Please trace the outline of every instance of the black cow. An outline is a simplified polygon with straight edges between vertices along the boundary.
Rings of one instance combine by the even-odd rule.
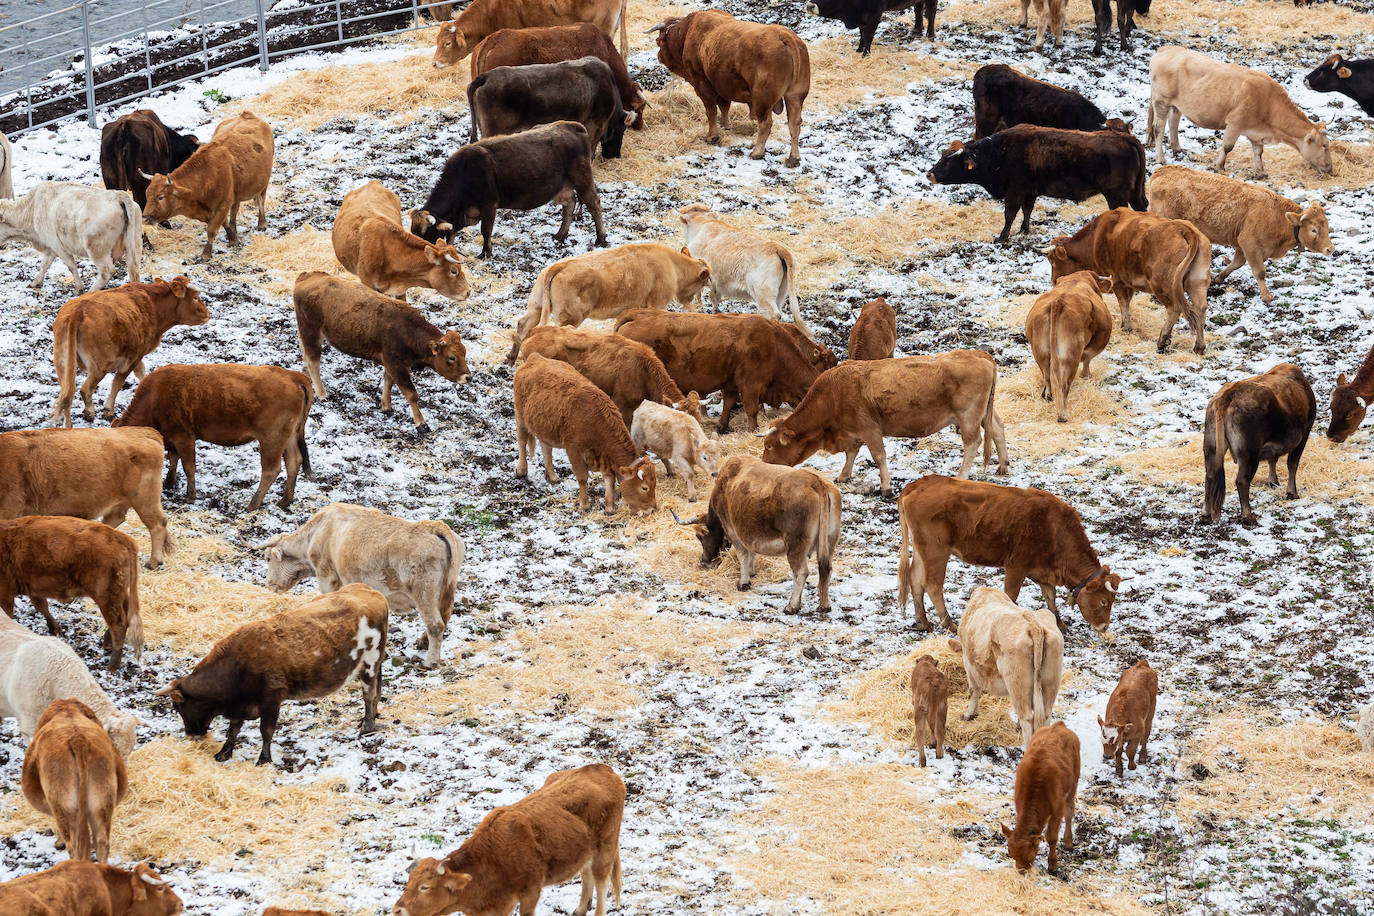
[[[981,139],[1003,129],[1023,123],[1069,130],[1096,131],[1106,128],[1129,131],[1125,122],[1115,118],[1108,120],[1096,105],[1076,91],[1059,87],[1027,76],[1002,63],[982,66],[975,74],[973,82],[975,121],[974,139]]]
[[[912,38],[919,37],[922,30],[922,19],[924,13],[926,37],[933,42],[937,4],[937,0],[812,0],[807,6],[807,11],[813,15],[842,21],[847,29],[858,28],[860,35],[857,51],[863,55],[868,55],[875,35],[884,13],[903,10],[909,7],[913,10]]]
[[[1023,214],[1021,234],[1029,232],[1030,216],[1038,195],[1080,201],[1102,193],[1110,209],[1128,205],[1141,212],[1147,210],[1145,153],[1140,141],[1128,133],[1115,130],[1089,132],[1057,129],[1021,124],[964,145],[956,140],[945,152],[927,177],[938,184],[978,184],[995,199],[1004,201],[1005,225],[996,240],[1006,244],[1018,208]]]
[[[1134,14],[1148,15],[1153,0],[1117,0],[1117,15],[1121,51],[1130,50],[1129,36],[1135,27]],[[1110,33],[1112,21],[1111,0],[1092,0],[1096,26],[1096,38],[1092,54],[1098,55],[1102,54],[1104,38]]]
[[[467,89],[472,124],[469,142],[476,142],[480,137],[512,134],[555,121],[574,121],[583,124],[593,143],[600,142],[603,158],[619,158],[626,126],[633,117],[624,110],[611,68],[598,57],[586,56],[575,60],[554,63],[496,67],[472,80]]]
[[[554,200],[562,205],[562,223],[554,239],[566,240],[578,199],[590,210],[595,226],[597,247],[607,245],[598,193],[592,174],[590,137],[585,127],[577,122],[559,121],[513,135],[492,137],[463,147],[449,158],[423,208],[413,214],[411,231],[432,243],[442,236],[450,242],[455,230],[480,222],[483,244],[481,257],[491,256],[491,238],[497,209],[532,210]]]
[[[99,159],[103,182],[108,190],[129,190],[140,208],[147,206],[146,192],[149,182],[143,175],[169,174],[186,161],[200,144],[194,135],[183,135],[165,125],[152,110],[140,109],[107,123],[102,129]]]
[[[1305,77],[1304,82],[1309,89],[1321,92],[1338,92],[1355,100],[1367,115],[1374,116],[1374,60],[1346,60],[1339,54],[1334,54]]]

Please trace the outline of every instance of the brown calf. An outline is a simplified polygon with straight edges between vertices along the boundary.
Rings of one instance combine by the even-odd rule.
[[[863,306],[858,317],[851,329],[847,354],[850,360],[871,360],[893,358],[897,334],[895,312],[884,297],[879,297]]]
[[[619,26],[621,55],[628,54],[626,11],[626,0],[473,0],[455,19],[438,30],[433,65],[440,68],[456,64],[473,52],[489,36],[501,30],[520,30],[588,22],[610,37]],[[441,4],[437,7],[440,19],[447,19],[450,7]]]
[[[1104,760],[1113,760],[1117,777],[1123,776],[1123,754],[1127,759],[1130,770],[1137,769],[1137,760],[1144,763],[1147,759],[1147,744],[1152,731],[1158,691],[1158,676],[1145,659],[1141,659],[1123,672],[1107,704],[1105,721],[1100,715],[1098,721],[1102,734]]]
[[[1331,420],[1326,436],[1332,441],[1339,443],[1344,441],[1359,427],[1366,415],[1368,401],[1374,397],[1374,347],[1371,347],[1354,378],[1349,380],[1343,372],[1338,375],[1330,400]]]
[[[923,767],[927,765],[926,750],[927,744],[933,741],[937,759],[943,759],[947,717],[948,686],[946,678],[939,670],[931,655],[922,655],[916,661],[912,670],[910,681],[913,709],[913,744],[919,748],[919,764]]]
[[[428,242],[403,228],[400,198],[378,181],[372,180],[345,195],[334,223],[331,236],[333,247],[339,262],[366,286],[387,296],[404,298],[410,287],[430,288],[452,299],[463,300],[469,296],[469,286],[457,248],[444,241]]]
[[[1063,844],[1067,849],[1073,846],[1073,822],[1080,768],[1079,738],[1060,721],[1036,730],[1018,766],[1014,783],[1015,827],[1010,829],[1003,823],[1001,829],[1008,842],[1008,851],[1019,872],[1028,872],[1033,865],[1042,838],[1048,842],[1048,871],[1053,874],[1057,868],[1057,850],[1061,821],[1063,825]]]
[[[1080,271],[1057,279],[1052,290],[1038,297],[1027,316],[1024,330],[1043,380],[1042,397],[1055,403],[1058,422],[1067,422],[1069,392],[1081,365],[1081,373],[1084,378],[1091,378],[1090,361],[1105,349],[1110,339],[1113,323],[1100,294],[1112,290],[1111,282],[1089,271]]]
[[[131,871],[88,862],[64,861],[44,871],[23,876],[0,885],[0,912],[17,916],[140,916],[178,916],[183,910],[182,902],[158,873],[146,864],[138,863]]]

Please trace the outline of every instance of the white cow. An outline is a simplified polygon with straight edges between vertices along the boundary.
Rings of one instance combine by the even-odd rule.
[[[432,667],[439,663],[442,638],[453,608],[458,572],[464,561],[464,545],[458,536],[445,524],[435,521],[410,522],[369,508],[336,502],[316,512],[305,524],[291,533],[275,536],[260,547],[268,552],[268,586],[281,593],[313,574],[322,593],[334,592],[348,584],[362,583],[386,594],[390,613],[417,610],[428,631],[418,646],[426,651],[425,664]]]
[[[795,266],[793,254],[781,244],[724,222],[704,204],[694,204],[680,209],[688,249],[692,256],[705,261],[710,269],[711,301],[718,311],[722,298],[741,298],[753,301],[764,315],[775,320],[780,318],[780,309],[788,303],[795,323],[809,338],[813,336],[802,319],[795,293]]]
[[[0,133],[0,199],[12,199],[14,195],[12,179],[12,148],[8,140],[3,133]]]
[[[669,477],[675,469],[685,481],[689,501],[697,501],[697,491],[694,480],[695,468],[699,466],[711,474],[715,474],[720,455],[717,441],[706,436],[699,421],[689,413],[644,399],[634,412],[630,433],[636,447],[640,452],[651,451],[662,461]]]
[[[1374,701],[1359,710],[1359,716],[1357,726],[1357,733],[1360,738],[1363,750],[1367,752],[1374,751]]]
[[[25,738],[31,738],[42,714],[54,699],[75,698],[88,705],[100,720],[121,755],[127,758],[135,746],[135,730],[140,720],[116,708],[74,651],[61,639],[36,634],[0,613],[0,717],[15,717]]]
[[[958,638],[948,641],[954,651],[961,652],[970,687],[970,703],[963,719],[970,720],[977,716],[980,697],[983,693],[1010,698],[1023,736],[1023,747],[1027,747],[1033,733],[1047,723],[1057,696],[1062,672],[1063,640],[1053,614],[1047,610],[1033,611],[1019,607],[1001,590],[979,586],[973,591],[958,628]]]
[[[141,250],[142,213],[127,192],[99,189],[68,182],[39,182],[30,193],[11,202],[0,200],[0,243],[16,240],[26,242],[43,255],[42,266],[31,287],[40,289],[54,259],[60,258],[71,273],[76,287],[80,288],[79,259],[86,258],[95,264],[99,275],[88,291],[103,289],[113,273],[115,259],[125,258],[130,282],[138,282]]]

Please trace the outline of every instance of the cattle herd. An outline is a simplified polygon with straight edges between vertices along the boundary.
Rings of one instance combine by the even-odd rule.
[[[497,212],[561,205],[560,241],[582,207],[607,245],[593,165],[653,126],[654,111],[625,65],[625,0],[477,0],[437,30],[435,67],[471,60],[469,140],[440,167],[432,192],[407,214],[397,195],[376,180],[346,194],[332,230],[335,255],[356,280],[303,271],[292,296],[301,357],[299,366],[143,365],[171,328],[206,324],[214,310],[186,276],[140,280],[140,253],[174,217],[205,224],[204,259],[220,234],[237,244],[239,205],[252,202],[262,231],[275,152],[272,125],[248,111],[223,121],[204,144],[140,109],[105,125],[98,157],[106,190],[47,181],[0,205],[0,240],[26,243],[42,254],[35,289],[53,261],[94,263],[96,281],[55,313],[51,360],[60,391],[47,428],[0,433],[0,602],[11,617],[21,595],[48,619],[49,637],[0,618],[0,715],[15,717],[30,743],[23,767],[23,797],[51,819],[72,860],[0,886],[0,912],[68,916],[72,899],[99,898],[98,914],[176,914],[182,905],[165,880],[145,864],[128,871],[107,865],[112,812],[125,795],[136,720],[113,705],[61,636],[46,602],[91,598],[104,618],[110,670],[144,649],[135,541],[116,530],[131,509],[151,533],[150,570],[173,548],[161,502],[185,470],[185,502],[196,500],[196,442],[258,446],[262,475],[246,509],[258,509],[285,466],[284,509],[310,463],[310,413],[331,409],[321,371],[322,345],[380,367],[381,411],[399,387],[419,436],[430,435],[414,373],[427,369],[458,386],[471,377],[460,332],[438,328],[404,298],[413,286],[467,299],[460,230],[479,224],[482,257],[490,257]],[[554,483],[553,449],[565,450],[587,513],[595,474],[603,479],[605,511],[656,512],[659,463],[698,500],[697,470],[714,477],[700,517],[688,520],[708,565],[732,545],[746,590],[758,556],[786,556],[793,578],[787,612],[800,612],[813,555],[823,611],[844,521],[842,490],[863,447],[878,467],[882,497],[893,495],[885,438],[922,439],[954,426],[963,443],[956,477],[925,476],[900,489],[899,598],[925,630],[927,594],[964,662],[974,718],[983,693],[1010,698],[1026,750],[1011,781],[1017,821],[1003,830],[1016,868],[1030,870],[1043,839],[1054,872],[1058,837],[1071,846],[1081,750],[1074,732],[1052,719],[1065,645],[1057,588],[1099,636],[1107,633],[1122,577],[1100,559],[1075,508],[1052,493],[966,479],[976,462],[1002,476],[1013,461],[997,403],[998,364],[981,349],[896,357],[896,311],[884,298],[863,306],[842,362],[806,326],[796,292],[797,259],[780,241],[734,226],[699,202],[680,209],[684,246],[635,243],[558,260],[537,274],[524,315],[511,314],[516,475],[536,450]],[[1237,138],[1249,138],[1260,178],[1264,143],[1289,144],[1319,173],[1333,169],[1329,140],[1271,77],[1176,46],[1153,54],[1146,143],[1082,96],[993,63],[971,73],[975,128],[930,166],[932,183],[978,185],[1004,204],[1003,244],[1019,212],[1025,234],[1038,198],[1106,199],[1105,212],[1043,248],[1053,281],[1027,315],[1024,332],[1059,421],[1071,416],[1073,382],[1110,343],[1115,323],[1102,295],[1114,293],[1125,332],[1137,291],[1163,304],[1162,354],[1180,317],[1204,355],[1208,286],[1248,262],[1266,304],[1265,263],[1293,250],[1333,253],[1325,212],[1223,174]],[[270,587],[284,591],[313,575],[322,595],[225,634],[193,669],[160,689],[194,737],[225,716],[228,736],[214,759],[229,760],[244,722],[260,722],[260,763],[269,763],[282,702],[328,696],[353,679],[363,684],[362,733],[375,728],[391,613],[414,610],[424,622],[424,664],[438,666],[465,548],[446,523],[400,519],[371,508],[334,502],[264,545]],[[522,802],[493,810],[456,852],[414,865],[396,916],[534,914],[541,888],[582,876],[579,916],[621,890],[619,835],[627,787],[608,766],[558,771]],[[789,29],[704,9],[654,26],[660,61],[701,99],[711,144],[739,102],[758,125],[751,156],[765,157],[774,113],[785,113],[790,146],[783,163],[796,167],[811,72],[807,44]],[[1317,411],[1317,393],[1296,364],[1226,383],[1208,404],[1198,465],[1206,519],[1221,517],[1229,453],[1243,522],[1255,522],[1248,491],[1259,464],[1286,459],[1289,498]],[[1119,773],[1147,759],[1159,681],[1144,658],[1123,672],[1099,720],[1104,752]],[[929,742],[943,758],[949,685],[929,656],[917,660],[909,679],[921,766]],[[916,31],[935,37],[935,0],[816,0],[811,11],[860,29],[859,51],[868,54],[883,11],[914,7]],[[1341,442],[1359,426],[1374,390],[1374,352],[1331,392],[1330,440]],[[1345,92],[1374,114],[1374,63],[1332,56],[1305,78],[1313,90]],[[1165,163],[1165,133],[1177,156],[1179,118],[1223,133],[1213,173]],[[956,625],[945,602],[949,558],[1004,571],[1004,589],[975,589]],[[723,454],[702,407],[712,393],[722,395],[714,432],[727,432],[735,406],[763,442],[760,456]],[[1040,29],[1061,41],[1063,0],[1034,0]],[[95,427],[97,388],[112,375],[98,428],[71,429],[79,373],[83,421]],[[800,464],[819,452],[846,455],[835,482]],[[706,289],[712,302],[750,300],[760,315],[699,311]],[[1121,48],[1147,2],[1118,2]],[[1015,604],[1026,579],[1041,587],[1047,611]],[[1094,0],[1098,47],[1112,24],[1109,0]],[[9,144],[0,141],[0,197],[11,198]],[[1224,272],[1212,277],[1212,245],[1235,249]],[[793,410],[760,431],[760,410],[785,404]],[[121,413],[116,406],[129,373],[138,385]],[[577,328],[595,319],[615,320],[612,333]],[[106,288],[120,259],[130,282]]]

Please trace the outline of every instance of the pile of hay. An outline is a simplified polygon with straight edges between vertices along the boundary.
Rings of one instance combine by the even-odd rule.
[[[276,237],[263,234],[253,234],[237,256],[243,261],[269,272],[275,280],[261,286],[273,294],[289,300],[298,274],[307,271],[320,271],[349,279],[354,279],[335,258],[330,229],[320,230],[307,223],[295,231]]]
[[[879,53],[862,56],[858,53],[854,33],[849,33],[835,38],[808,42],[812,76],[806,107],[818,106],[837,114],[852,110],[870,97],[879,98],[905,95],[908,85],[953,78],[968,79],[977,68],[975,64],[964,61],[951,61],[912,51],[885,48]]]
[[[1068,422],[1059,423],[1054,403],[1041,397],[1043,382],[1039,369],[1031,359],[1024,368],[999,379],[997,387],[996,408],[1006,427],[1009,450],[1041,457],[1076,452],[1081,447],[1087,425],[1114,425],[1125,421],[1131,411],[1111,392],[1103,388],[1099,381],[1113,368],[1106,358],[1110,353],[1109,349],[1093,361],[1093,378],[1075,378],[1068,395]]]

